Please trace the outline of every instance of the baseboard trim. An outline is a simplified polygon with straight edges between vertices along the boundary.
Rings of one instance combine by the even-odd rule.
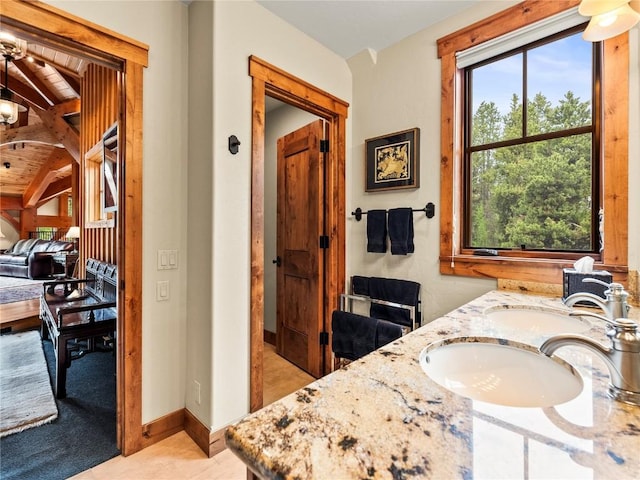
[[[265,342],[275,346],[276,344],[276,333],[267,330],[263,330],[263,338]]]
[[[146,424],[142,425],[142,448],[145,448],[181,431],[184,429],[185,419],[185,409],[180,409]]]
[[[198,419],[186,408],[184,411],[184,430],[208,457],[210,458],[226,449],[226,446],[224,440],[224,429],[213,432]]]

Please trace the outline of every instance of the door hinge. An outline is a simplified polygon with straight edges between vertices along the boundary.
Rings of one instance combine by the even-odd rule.
[[[319,239],[319,245],[321,249],[325,249],[329,248],[329,237],[326,235],[321,235]]]
[[[329,151],[329,140],[320,140],[320,152],[324,153],[328,153]]]
[[[328,332],[324,331],[320,332],[319,341],[320,339],[320,345],[328,345],[329,341],[329,336]]]

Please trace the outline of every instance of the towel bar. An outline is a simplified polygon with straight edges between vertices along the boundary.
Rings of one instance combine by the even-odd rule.
[[[412,212],[425,212],[427,218],[432,218],[435,214],[435,206],[432,202],[428,202],[424,208],[420,209],[413,209]],[[363,215],[367,215],[368,212],[363,211],[359,206],[354,212],[351,212],[351,215],[355,216],[356,221],[360,221]]]

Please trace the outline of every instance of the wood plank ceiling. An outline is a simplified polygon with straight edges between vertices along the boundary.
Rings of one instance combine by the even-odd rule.
[[[13,125],[0,125],[0,204],[2,217],[19,230],[21,210],[35,208],[61,194],[72,191],[72,162],[79,162],[79,148],[80,78],[89,61],[39,43],[37,38],[18,39],[23,55],[9,63],[8,87],[13,93],[15,98],[26,110]],[[0,69],[0,82],[5,88],[5,58],[0,56],[2,65]],[[13,33],[3,25],[2,32]]]

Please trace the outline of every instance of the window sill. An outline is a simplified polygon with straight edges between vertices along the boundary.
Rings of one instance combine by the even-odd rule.
[[[489,279],[506,279],[554,284],[563,284],[563,268],[573,268],[573,260],[566,260],[542,258],[519,258],[502,256],[490,257],[483,257],[471,255],[460,254],[453,256],[440,256],[440,273],[444,275],[456,275]],[[606,270],[613,274],[615,281],[626,283],[628,274],[628,266],[608,265],[595,262],[594,270]]]

